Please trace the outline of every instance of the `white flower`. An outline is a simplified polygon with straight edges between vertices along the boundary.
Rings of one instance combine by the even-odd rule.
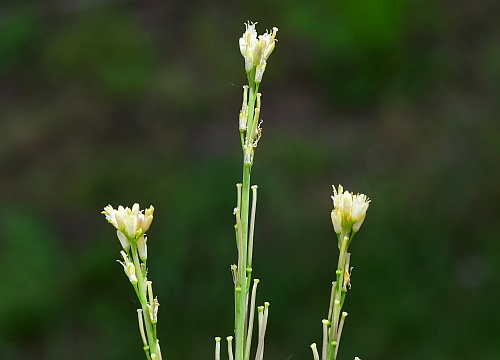
[[[245,70],[250,73],[255,67],[255,82],[259,84],[262,80],[262,77],[266,68],[267,60],[275,48],[276,36],[278,29],[277,27],[273,27],[272,32],[266,31],[266,33],[258,36],[255,27],[255,23],[245,23],[246,30],[239,40],[240,51],[245,60]]]
[[[114,209],[111,205],[106,206],[102,212],[108,221],[110,223],[118,230],[117,235],[123,248],[127,251],[130,246],[130,241],[135,241],[143,235],[149,228],[153,220],[154,206],[149,206],[151,207],[141,212],[139,204],[135,203],[131,209],[127,207],[119,206],[118,209]]]
[[[246,30],[242,36],[239,40],[240,51],[242,55],[245,59],[245,68],[247,72],[253,69],[254,63],[254,54],[257,43],[258,42],[257,37],[257,33],[255,27],[255,23],[251,23],[249,22],[245,24]]]
[[[121,213],[120,208],[124,209],[120,205],[119,209],[118,211],[113,209],[114,208],[110,205],[109,205],[105,207],[103,212],[100,212],[106,216],[106,220],[114,226],[115,226],[115,228],[123,230],[125,228],[125,224],[123,221],[123,217],[119,216],[118,220],[117,218],[117,214]]]
[[[263,61],[267,60],[273,51],[275,46],[276,39],[276,33],[278,32],[278,28],[277,27],[273,27],[272,32],[267,32],[267,30],[265,34],[259,36],[259,42],[261,45],[262,50],[262,54],[260,58],[260,61],[265,60]]]
[[[276,36],[278,29],[277,27],[273,27],[273,32],[267,32],[264,34],[259,36],[259,39],[255,55],[254,62],[257,66],[256,70],[255,81],[256,83],[260,83],[267,65],[267,60],[275,48]]]
[[[334,208],[332,212],[332,222],[336,233],[340,233],[342,229],[348,232],[352,229],[356,233],[364,221],[370,201],[366,195],[360,194],[354,195],[353,193],[343,190],[343,186],[339,185],[338,190],[333,186],[334,195],[332,197]]]
[[[354,223],[353,228],[354,231],[357,232],[362,224],[365,218],[367,209],[368,209],[370,201],[365,194],[359,194],[353,197],[353,203],[351,211],[351,218]]]

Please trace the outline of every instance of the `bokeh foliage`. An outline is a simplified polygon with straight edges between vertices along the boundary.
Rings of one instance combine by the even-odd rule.
[[[367,219],[352,246],[353,284],[345,306],[348,313],[339,358],[385,359],[498,359],[500,336],[499,294],[500,254],[498,223],[500,136],[500,44],[499,5],[493,0],[455,3],[405,0],[308,2],[294,0],[258,1],[246,5],[226,1],[208,2],[102,2],[90,1],[59,2],[13,1],[0,5],[0,134],[0,274],[0,359],[137,359],[143,357],[136,325],[134,295],[118,263],[119,244],[100,212],[104,205],[155,205],[155,219],[149,232],[150,274],[160,301],[159,334],[166,358],[199,359],[212,356],[214,336],[231,334],[233,294],[229,265],[236,261],[232,215],[241,168],[237,122],[245,69],[236,43],[247,19],[259,21],[258,30],[279,26],[278,45],[269,62],[262,86],[264,130],[256,155],[253,180],[260,186],[254,262],[255,276],[261,279],[258,302],[271,301],[266,351],[267,359],[311,359],[309,343],[320,340],[337,253],[330,219],[332,182],[372,197]]]

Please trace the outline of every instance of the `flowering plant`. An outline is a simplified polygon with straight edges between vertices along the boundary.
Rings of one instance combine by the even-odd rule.
[[[228,360],[249,360],[252,347],[253,330],[256,326],[258,330],[255,360],[264,360],[264,344],[269,312],[269,301],[256,308],[256,293],[259,279],[252,280],[252,270],[254,232],[257,196],[257,185],[251,185],[250,176],[254,158],[254,153],[262,134],[260,114],[261,108],[261,95],[259,88],[267,65],[267,61],[275,48],[277,28],[258,36],[254,23],[249,22],[239,41],[239,47],[244,60],[248,84],[243,86],[243,100],[238,120],[243,162],[243,173],[242,182],[237,185],[237,199],[234,211],[235,221],[234,225],[238,255],[236,264],[231,265],[234,285],[235,316],[234,331],[234,350],[232,335],[227,337]],[[116,210],[110,205],[105,207],[103,213],[108,221],[117,229],[117,236],[123,249],[120,251],[123,261],[119,261],[135,291],[141,305],[138,314],[139,328],[145,354],[148,360],[162,360],[156,329],[159,303],[152,290],[152,283],[147,277],[147,240],[146,233],[152,223],[154,210],[153,205],[142,211],[137,203],[131,208],[120,206]],[[345,191],[340,184],[337,189],[333,187],[333,208],[331,215],[333,227],[338,239],[339,257],[331,292],[330,303],[327,319],[323,319],[323,343],[320,357],[316,344],[311,344],[314,360],[335,360],[337,356],[342,331],[347,312],[341,312],[350,282],[351,272],[349,246],[354,236],[359,230],[365,218],[370,201],[365,194],[355,194]],[[215,337],[215,360],[221,360],[221,337]],[[255,312],[257,308],[257,324],[254,324]]]
[[[139,327],[141,337],[144,351],[148,360],[162,360],[160,347],[156,332],[156,328],[159,303],[156,297],[153,296],[152,281],[148,280],[146,263],[147,259],[147,238],[145,233],[149,228],[153,220],[154,206],[141,212],[139,204],[135,203],[131,208],[120,206],[116,210],[110,205],[106,206],[102,212],[106,218],[117,230],[117,236],[123,248],[121,255],[124,262],[117,260],[122,265],[127,276],[135,291],[141,305],[141,308],[137,310]]]
[[[351,278],[352,267],[350,267],[350,259],[351,255],[347,250],[354,236],[360,228],[365,218],[370,202],[366,195],[362,194],[355,195],[349,191],[344,191],[342,185],[338,185],[338,190],[333,186],[334,195],[332,197],[334,208],[331,213],[332,223],[338,238],[339,255],[336,273],[336,280],[332,282],[332,286],[329,309],[327,319],[322,320],[323,326],[323,340],[321,359],[314,342],[311,346],[313,353],[314,360],[331,360],[336,359],[343,327],[347,312],[341,312],[347,291],[351,286],[350,282]]]

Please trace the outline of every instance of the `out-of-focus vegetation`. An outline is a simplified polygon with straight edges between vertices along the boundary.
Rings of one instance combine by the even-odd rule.
[[[0,275],[0,359],[139,359],[143,357],[135,316],[134,294],[118,263],[120,244],[100,213],[104,205],[155,205],[155,219],[149,233],[149,269],[160,303],[159,336],[166,359],[203,359],[213,355],[213,337],[231,335],[233,323],[233,295],[229,265],[236,261],[232,215],[241,168],[237,120],[245,74],[237,43],[247,19],[259,21],[259,30],[279,26],[279,42],[262,81],[264,132],[257,151],[253,179],[260,187],[253,274],[262,280],[257,297],[271,302],[266,349],[266,359],[311,359],[309,344],[321,338],[321,319],[325,317],[337,251],[330,219],[332,182],[369,195],[373,201],[362,229],[352,245],[353,285],[344,308],[349,312],[338,357],[370,359],[499,359],[500,332],[500,239],[498,227],[500,192],[500,41],[499,2],[491,0],[440,2],[400,0],[256,1],[245,5],[227,1],[12,1],[0,4]]]

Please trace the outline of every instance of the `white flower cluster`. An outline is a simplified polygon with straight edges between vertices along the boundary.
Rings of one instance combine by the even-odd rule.
[[[365,219],[367,209],[368,209],[370,201],[366,195],[362,194],[353,195],[353,193],[343,190],[343,186],[339,185],[338,190],[333,186],[334,195],[332,196],[334,207],[331,213],[332,222],[336,233],[339,234],[343,230],[349,233],[351,229],[355,232],[357,232]]]
[[[275,39],[278,28],[273,26],[272,32],[266,31],[266,33],[258,36],[255,27],[256,23],[246,23],[246,30],[239,40],[239,45],[242,56],[245,58],[245,69],[247,73],[251,73],[255,68],[255,77],[254,79],[255,83],[260,83],[262,79],[267,63],[267,60],[273,51],[275,46],[276,39]]]
[[[142,211],[141,212],[139,204],[135,203],[131,209],[127,207],[119,206],[118,209],[114,209],[111,205],[106,206],[102,212],[106,216],[106,220],[114,226],[117,230],[117,236],[124,250],[128,252],[131,242],[136,242],[140,257],[144,261],[147,257],[147,240],[145,233],[149,228],[153,220],[154,206],[149,206],[151,207]]]

